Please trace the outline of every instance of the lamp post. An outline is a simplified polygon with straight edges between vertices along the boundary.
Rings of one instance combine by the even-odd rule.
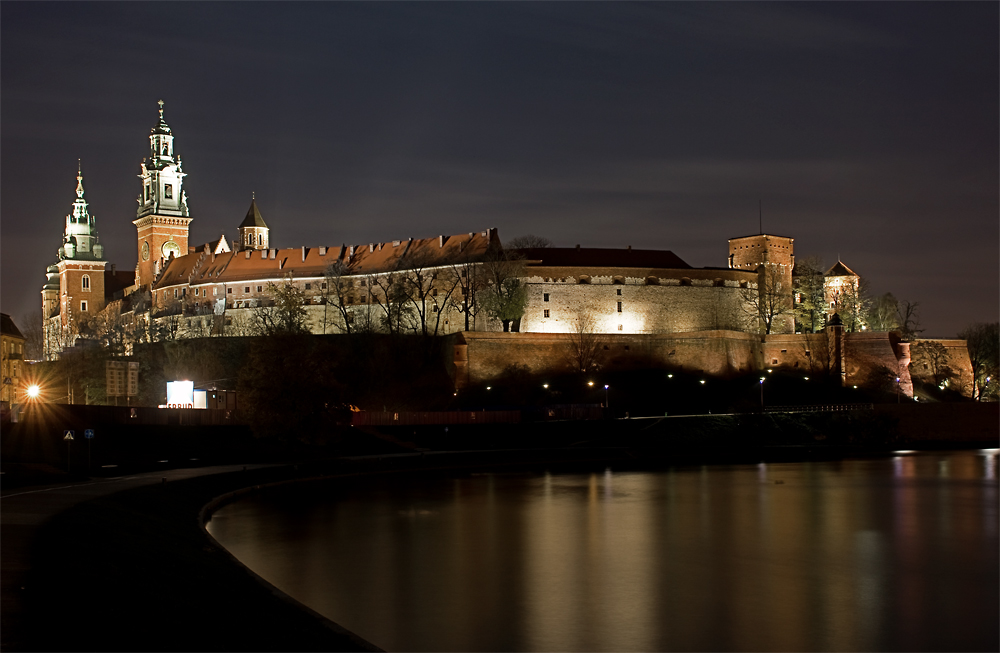
[[[900,377],[897,376],[896,379],[897,393],[896,391],[897,397],[897,404],[901,403],[900,402]]]
[[[609,408],[609,397],[608,393],[609,389],[609,385],[605,383],[604,387],[606,395],[605,406],[605,408]]]
[[[764,414],[764,397],[763,388],[765,377],[761,376],[759,379],[760,391],[760,395],[761,413]]]

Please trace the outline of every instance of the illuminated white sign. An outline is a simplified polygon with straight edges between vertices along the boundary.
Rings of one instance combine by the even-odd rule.
[[[167,383],[167,407],[176,408],[194,408],[194,384],[190,381],[176,381]]]

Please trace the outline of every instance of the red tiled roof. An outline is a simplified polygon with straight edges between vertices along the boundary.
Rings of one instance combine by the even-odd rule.
[[[257,279],[321,277],[332,263],[341,259],[347,267],[347,274],[355,275],[381,273],[409,267],[448,265],[469,261],[483,260],[489,248],[500,245],[495,229],[484,231],[423,239],[398,241],[350,247],[344,246],[326,248],[304,247],[289,249],[243,250],[214,255],[199,252],[171,259],[153,287],[159,288],[188,283],[225,283]]]

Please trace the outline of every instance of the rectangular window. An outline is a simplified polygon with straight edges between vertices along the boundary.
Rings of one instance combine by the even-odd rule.
[[[145,201],[149,201],[150,197],[150,189],[149,184],[145,185]]]
[[[550,317],[550,313],[549,309],[544,309],[543,316],[544,318],[548,318]]]
[[[173,290],[173,297],[176,298],[178,297],[178,290],[179,289],[175,288]]]
[[[245,293],[250,293],[251,289],[248,285],[246,288],[245,286]]]
[[[86,291],[90,291],[90,279],[89,275],[83,275],[82,280],[82,290]]]
[[[305,286],[305,290],[311,290],[311,283],[306,283]]]
[[[543,300],[544,302],[548,302],[549,300],[549,293],[544,293],[543,296]]]
[[[257,286],[257,291],[258,293],[262,292],[263,287],[260,285]]]
[[[322,283],[321,285],[321,289],[324,290],[328,289],[327,288],[327,284],[326,283]]]
[[[617,312],[621,313],[622,311],[622,302],[620,301],[618,302],[617,303]]]
[[[227,294],[232,294],[233,290],[231,287],[229,288],[227,288]]]
[[[88,305],[87,301],[81,301],[81,311],[86,313],[88,309]]]
[[[213,287],[213,296],[217,296],[218,292],[218,288],[217,287]]]
[[[618,331],[623,331],[623,325],[619,324],[618,327]],[[627,347],[626,348],[627,350]]]
[[[165,184],[164,189],[164,197],[167,199],[172,199],[172,185],[170,184]]]
[[[195,296],[199,296],[200,292],[200,289],[196,288],[195,291]]]
[[[617,289],[617,295],[620,296],[622,295],[622,291],[619,287],[619,289]]]

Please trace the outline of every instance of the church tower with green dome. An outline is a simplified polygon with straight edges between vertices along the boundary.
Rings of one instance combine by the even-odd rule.
[[[105,306],[105,272],[106,263],[102,246],[99,241],[95,217],[89,213],[89,205],[84,196],[82,169],[78,166],[76,194],[71,213],[66,216],[62,244],[57,252],[58,262],[47,269],[47,282],[42,290],[43,312],[46,319],[59,316],[59,329],[66,334],[75,334],[88,321],[99,313]]]
[[[163,101],[159,100],[159,121],[150,131],[150,156],[141,162],[141,192],[138,198],[137,218],[133,222],[137,229],[138,263],[136,269],[136,284],[141,287],[150,285],[168,260],[188,253],[189,226],[192,219],[188,209],[186,192],[183,187],[184,174],[181,157],[175,153],[173,132],[163,118]]]

